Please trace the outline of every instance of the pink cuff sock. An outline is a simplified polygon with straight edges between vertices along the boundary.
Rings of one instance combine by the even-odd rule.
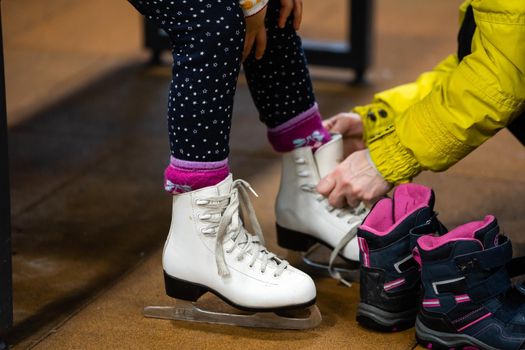
[[[171,157],[170,163],[165,172],[165,180],[164,184],[165,190],[172,194],[188,192],[210,186],[214,186],[226,178],[229,174],[229,168],[227,159],[215,162],[198,162],[181,160]]]
[[[268,129],[267,136],[275,151],[280,152],[288,152],[297,148],[309,146],[315,149],[331,140],[331,135],[322,124],[322,119],[316,103],[313,107],[288,121],[274,128]]]

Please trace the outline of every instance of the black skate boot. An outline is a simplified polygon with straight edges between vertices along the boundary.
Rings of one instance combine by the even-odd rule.
[[[357,312],[357,321],[363,326],[382,331],[399,331],[413,326],[417,315],[420,290],[420,278],[419,267],[412,256],[412,250],[418,237],[423,234],[437,233],[439,234],[446,229],[439,223],[433,210],[434,202],[434,195],[431,189],[420,185],[413,184],[399,185],[394,191],[393,198],[384,198],[375,205],[358,230],[358,235],[361,265],[360,270],[360,293],[361,299]]]
[[[511,261],[512,249],[510,240],[499,233],[499,229],[496,219],[492,216],[487,216],[484,220],[472,222],[458,227],[442,237],[425,236],[418,239],[414,257],[422,263],[422,283],[424,295],[416,323],[416,334],[419,343],[429,349],[525,349],[525,287],[520,284],[512,286],[510,276],[518,274],[515,270],[523,270],[523,259]]]

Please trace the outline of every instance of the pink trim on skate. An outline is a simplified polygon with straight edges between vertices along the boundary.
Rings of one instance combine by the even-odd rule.
[[[425,186],[416,184],[402,184],[395,189],[393,195],[393,199],[389,198],[385,198],[379,201],[374,207],[361,226],[361,229],[365,230],[378,236],[384,236],[391,232],[404,220],[413,213],[419,209],[428,206],[432,195],[431,189]]]
[[[362,237],[358,237],[358,245],[360,250],[362,254],[362,259],[361,264],[365,267],[370,267],[370,263],[369,252],[367,241],[363,238]]]
[[[495,217],[491,215],[487,215],[483,220],[479,221],[475,221],[462,225],[458,227],[446,234],[442,236],[436,237],[430,235],[426,235],[419,238],[417,242],[419,247],[427,251],[435,249],[453,241],[459,241],[463,240],[474,241],[478,242],[483,249],[483,244],[475,239],[475,233],[491,224],[495,219]]]
[[[462,303],[471,301],[469,295],[465,294],[461,295],[456,295],[455,298],[456,303]]]
[[[483,320],[491,316],[492,314],[493,313],[489,312],[488,313],[483,316],[482,316],[474,321],[464,326],[459,329],[458,328],[458,332],[460,332]]]
[[[424,299],[422,303],[422,306],[427,308],[440,307],[440,303],[439,299]]]
[[[384,284],[384,290],[387,291],[399,287],[404,284],[405,284],[406,281],[405,278],[399,278],[397,279]]]
[[[280,152],[288,152],[297,148],[309,146],[315,149],[331,140],[331,135],[324,127],[322,123],[322,119],[316,103],[311,108],[282,124],[274,128],[269,128],[267,132],[267,136],[275,151]]]

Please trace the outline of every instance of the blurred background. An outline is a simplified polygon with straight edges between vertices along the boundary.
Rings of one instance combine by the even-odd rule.
[[[416,347],[413,330],[389,335],[378,335],[358,327],[354,320],[359,286],[346,287],[325,276],[317,276],[319,304],[325,320],[320,328],[306,332],[263,331],[142,319],[141,310],[146,305],[171,303],[163,294],[160,252],[170,223],[170,197],[162,190],[162,174],[169,156],[165,117],[167,90],[171,74],[169,52],[163,53],[161,65],[150,65],[151,52],[144,48],[144,24],[141,16],[124,0],[3,0],[2,6],[9,141],[12,208],[14,307],[14,326],[6,338],[14,348],[62,349],[189,348],[287,348],[410,349]],[[311,66],[316,95],[325,118],[371,100],[374,92],[414,80],[421,72],[431,69],[442,58],[456,50],[459,0],[375,0],[372,13],[371,65],[362,84],[351,84],[355,77],[353,69]],[[420,175],[415,181],[435,187],[440,218],[450,227],[491,213],[497,216],[504,230],[516,241],[516,251],[523,254],[525,239],[519,235],[525,226],[524,147],[506,129],[446,173]],[[279,181],[279,156],[272,152],[241,74],[236,99],[231,142],[233,174],[250,181],[261,197],[253,201],[271,249],[299,264],[300,258],[276,246],[273,207]],[[304,0],[303,38],[327,42],[345,42],[349,24],[347,0]]]

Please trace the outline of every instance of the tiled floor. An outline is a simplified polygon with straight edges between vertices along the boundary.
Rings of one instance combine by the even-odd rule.
[[[162,293],[160,249],[169,224],[170,198],[161,190],[161,175],[168,155],[164,116],[166,90],[170,77],[170,67],[147,67],[147,54],[140,50],[140,19],[125,1],[36,0],[12,1],[2,1],[6,50],[6,62],[10,119],[10,139],[14,237],[15,326],[9,340],[16,348],[77,349],[252,348],[294,348],[409,349],[415,346],[413,330],[395,334],[379,334],[359,328],[354,320],[358,296],[357,285],[349,289],[322,275],[316,278],[324,322],[320,328],[307,332],[261,331],[218,326],[199,325],[142,319],[141,308],[147,304],[170,303]],[[348,72],[314,69],[316,95],[326,117],[369,100],[375,91],[410,80],[454,50],[458,1],[429,0],[424,2],[377,0],[375,64],[369,75],[369,85],[357,87],[348,85],[351,76]],[[441,216],[450,227],[491,212],[498,217],[504,229],[515,241],[519,252],[525,252],[520,230],[525,227],[525,188],[522,174],[525,169],[525,150],[508,132],[503,131],[461,163],[443,174],[423,174],[416,181],[435,187],[438,198],[437,206]],[[264,128],[258,124],[245,82],[241,79],[235,106],[231,158],[234,175],[249,180],[261,196],[253,202],[272,249],[285,256],[289,253],[275,245],[273,205],[279,179],[279,158],[267,145]],[[328,0],[321,2],[306,2],[303,36],[311,38],[342,38],[344,22],[341,0]],[[291,254],[289,260],[298,262],[298,256]]]

